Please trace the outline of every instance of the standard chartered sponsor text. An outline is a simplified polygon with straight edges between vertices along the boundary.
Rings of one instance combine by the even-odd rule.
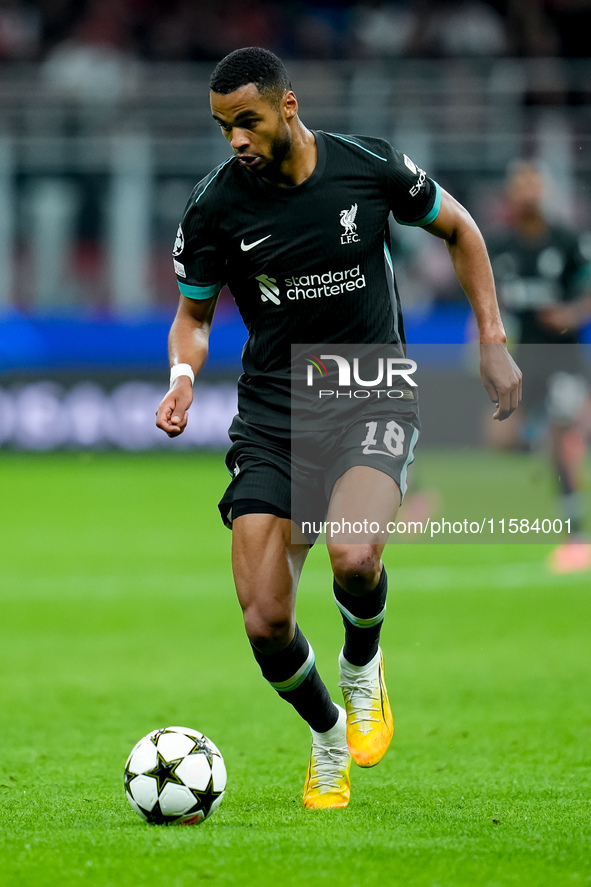
[[[366,283],[365,277],[358,266],[340,271],[328,271],[321,274],[308,274],[297,277],[286,278],[285,284],[288,288],[286,292],[287,298],[291,300],[310,299],[339,295],[347,291],[365,289]]]

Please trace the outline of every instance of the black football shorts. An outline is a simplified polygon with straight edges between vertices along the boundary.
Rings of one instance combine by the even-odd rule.
[[[301,527],[302,521],[324,521],[334,483],[350,468],[356,466],[373,467],[393,478],[404,497],[406,491],[408,466],[412,463],[420,429],[417,404],[408,404],[394,409],[388,402],[351,419],[341,426],[319,431],[290,433],[284,430],[246,423],[239,414],[234,419],[229,432],[232,443],[226,457],[226,465],[233,477],[219,504],[220,513],[225,525],[231,528],[233,517],[251,511],[264,511],[291,519]]]

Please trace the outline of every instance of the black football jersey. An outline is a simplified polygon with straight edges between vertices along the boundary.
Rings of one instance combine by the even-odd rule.
[[[545,233],[537,238],[524,237],[520,232],[510,229],[490,239],[488,245],[500,303],[507,310],[517,318],[519,325],[519,341],[524,344],[547,344],[560,343],[571,344],[578,341],[577,331],[569,331],[563,334],[550,330],[537,319],[539,310],[579,298],[585,289],[591,287],[591,265],[583,253],[579,236],[563,226],[550,225]]]
[[[238,387],[242,410],[244,397],[267,403],[269,392],[288,392],[291,345],[299,343],[404,343],[404,333],[389,244],[388,219],[391,212],[401,225],[427,226],[439,215],[441,188],[408,158],[381,139],[314,132],[318,149],[317,164],[311,176],[300,185],[279,189],[241,167],[233,156],[207,176],[193,189],[178,231],[174,251],[174,266],[182,295],[195,299],[211,298],[227,283],[249,332],[243,355],[244,374]]]

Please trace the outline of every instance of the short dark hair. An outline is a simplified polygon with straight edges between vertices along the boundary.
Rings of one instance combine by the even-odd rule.
[[[270,94],[277,104],[285,92],[291,88],[291,83],[282,61],[271,51],[258,47],[247,47],[233,51],[218,63],[211,76],[209,86],[211,91],[224,95],[231,93],[243,86],[252,83],[256,86],[261,94]]]

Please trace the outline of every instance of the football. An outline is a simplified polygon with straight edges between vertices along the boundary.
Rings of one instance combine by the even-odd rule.
[[[133,809],[147,822],[155,824],[200,824],[217,809],[224,795],[226,784],[226,771],[223,757],[215,744],[198,731],[184,727],[172,726],[153,731],[142,738],[133,748],[126,762],[124,780],[126,795]]]

